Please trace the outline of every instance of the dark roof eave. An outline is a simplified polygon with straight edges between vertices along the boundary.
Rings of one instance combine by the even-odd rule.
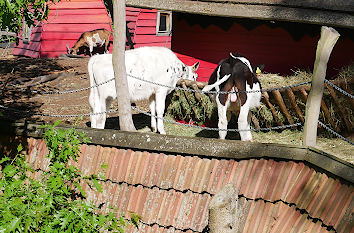
[[[246,4],[242,4],[219,2],[206,2],[186,0],[182,1],[178,0],[166,0],[162,1],[158,0],[126,0],[126,5],[131,6],[145,8],[150,8],[195,14],[226,17],[250,18],[255,19],[266,20],[283,21],[303,23],[314,24],[336,27],[350,28],[354,29],[354,14],[351,12],[337,11],[308,8],[300,8],[285,6],[274,5]]]

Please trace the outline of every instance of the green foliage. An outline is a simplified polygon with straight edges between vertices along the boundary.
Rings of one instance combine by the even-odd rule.
[[[213,115],[216,111],[216,109],[210,98],[206,95],[200,92],[200,96],[202,101],[198,101],[195,96],[191,91],[189,95],[187,100],[186,96],[183,90],[176,90],[173,94],[170,104],[167,109],[167,114],[178,120],[183,120],[187,122],[191,120],[197,124],[200,125],[204,123],[208,120],[212,119]]]
[[[34,171],[26,162],[24,156],[19,153],[15,158],[4,157],[0,162],[1,169],[0,176],[0,232],[101,232],[105,231],[114,232],[124,232],[124,228],[129,222],[137,227],[140,217],[134,214],[130,214],[132,219],[127,220],[123,215],[119,215],[118,211],[112,208],[108,211],[104,212],[87,201],[81,184],[85,182],[92,188],[101,191],[102,189],[99,181],[95,175],[88,177],[84,177],[78,169],[72,165],[68,165],[69,160],[77,161],[80,152],[79,148],[80,142],[88,143],[88,138],[84,134],[73,129],[64,130],[56,128],[57,122],[54,126],[46,125],[46,131],[44,135],[49,152],[47,156],[50,161],[47,171]],[[33,179],[35,172],[42,174],[40,179]],[[23,149],[19,144],[18,153]]]
[[[0,30],[8,29],[9,31],[18,32],[21,28],[24,19],[28,26],[34,25],[36,21],[40,21],[47,18],[49,11],[47,4],[50,2],[58,2],[55,0],[0,0]]]

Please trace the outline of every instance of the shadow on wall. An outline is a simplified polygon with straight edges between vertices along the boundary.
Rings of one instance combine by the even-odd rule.
[[[150,125],[151,119],[150,121],[151,117],[144,114],[141,113],[137,114],[133,114],[133,121],[135,126],[137,130],[142,129],[147,127],[151,128],[151,123]],[[119,117],[107,117],[105,127],[105,129],[111,129],[120,130],[119,123]],[[89,127],[91,127],[91,122],[86,122],[86,126]]]
[[[19,128],[28,128],[25,126],[16,128],[11,125],[13,123],[12,121],[8,121],[1,119],[0,122],[0,161],[5,155],[14,158],[18,153],[17,149],[20,144],[22,145],[23,149],[22,151],[27,151],[28,147],[27,139],[26,139],[24,130],[22,133],[23,135],[22,137],[19,132]]]

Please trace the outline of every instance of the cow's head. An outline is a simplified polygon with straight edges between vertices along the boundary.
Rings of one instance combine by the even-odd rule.
[[[195,64],[191,66],[185,65],[182,66],[182,79],[186,79],[194,81],[196,81],[198,77],[198,74],[196,72],[199,67],[199,62],[196,62]]]

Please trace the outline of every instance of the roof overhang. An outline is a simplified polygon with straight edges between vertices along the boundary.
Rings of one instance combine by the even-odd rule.
[[[201,0],[197,1],[191,0],[126,0],[126,5],[131,6],[145,8],[150,8],[195,14],[226,17],[247,18],[274,21],[282,21],[321,25],[326,26],[350,28],[354,29],[354,13],[353,6],[348,3],[352,1],[338,0],[319,0],[309,3],[303,0],[295,1],[297,3],[286,3],[290,1],[278,0],[271,1],[267,0],[245,0],[241,1],[231,0],[227,1],[216,0],[212,1],[208,0]]]

